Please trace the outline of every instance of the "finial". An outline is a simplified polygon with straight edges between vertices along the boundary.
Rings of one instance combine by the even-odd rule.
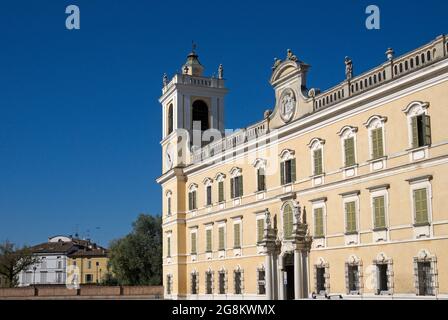
[[[281,59],[275,58],[274,59],[274,64],[272,68],[273,72],[276,68],[277,70],[277,68],[281,63],[282,62]]]
[[[347,56],[345,57],[346,73],[345,71],[347,80],[351,80],[353,77],[353,63],[351,59]]]
[[[220,63],[218,70],[218,79],[223,79],[224,71],[223,65],[221,64]]]
[[[197,45],[194,41],[193,39],[192,41],[192,53],[195,53],[195,51],[197,47]]]
[[[165,88],[168,84],[168,77],[166,73],[164,73],[163,78],[163,85]]]
[[[287,52],[287,59],[291,61],[297,62],[298,60],[296,56],[297,55],[294,55],[291,49],[288,49]]]
[[[385,54],[386,54],[386,56],[389,61],[393,60],[395,52],[394,51],[392,48],[388,48]]]

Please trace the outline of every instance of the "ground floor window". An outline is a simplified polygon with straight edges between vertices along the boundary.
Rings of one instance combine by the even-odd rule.
[[[218,275],[219,287],[219,294],[226,294],[226,272],[224,271],[219,271]]]
[[[93,281],[93,275],[91,274],[86,274],[85,277],[85,282],[88,283],[92,283]]]
[[[210,270],[209,272],[206,272],[206,294],[213,294],[213,274]]]
[[[171,275],[167,275],[166,278],[166,293],[167,295],[171,295],[172,294],[172,290],[173,276]]]
[[[194,295],[198,294],[198,274],[196,273],[192,273],[191,276],[191,294],[195,294]]]
[[[362,261],[355,256],[351,256],[348,260],[345,265],[346,281],[346,286],[347,294],[354,295],[358,295],[362,294],[362,290],[363,286],[362,281],[363,272],[362,267]]]
[[[357,294],[359,290],[359,273],[358,266],[348,266],[348,272],[349,292],[351,293],[355,293]]]
[[[265,295],[266,293],[266,283],[265,278],[266,276],[264,268],[261,268],[257,270],[257,286],[258,294],[261,295]]]
[[[433,296],[437,294],[438,284],[437,262],[437,258],[429,253],[427,250],[423,250],[419,253],[418,257],[414,258],[414,263],[415,283],[416,291],[417,295],[422,296]]]
[[[325,283],[326,285],[325,272],[325,268],[323,267],[316,267],[316,290],[318,294],[325,294],[326,292],[326,288]]]
[[[234,293],[238,295],[242,294],[242,271],[238,270],[237,270],[235,271],[234,272]]]

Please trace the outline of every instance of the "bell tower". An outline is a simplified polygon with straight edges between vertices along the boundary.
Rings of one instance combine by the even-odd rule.
[[[159,100],[163,111],[162,139],[161,143],[163,154],[163,174],[176,167],[183,166],[189,162],[191,148],[199,147],[207,143],[203,138],[211,135],[203,132],[213,133],[220,133],[223,137],[224,131],[224,99],[227,92],[224,81],[222,64],[217,68],[217,76],[204,76],[204,68],[200,62],[194,44],[192,50],[181,70],[170,79],[165,73],[163,77],[162,95]]]

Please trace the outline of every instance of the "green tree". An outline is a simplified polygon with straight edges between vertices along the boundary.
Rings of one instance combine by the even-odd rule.
[[[119,284],[124,285],[161,285],[162,281],[162,228],[161,226],[162,220],[160,216],[153,216],[141,214],[133,224],[133,231],[123,238],[111,242],[109,254],[109,263],[112,271]]]
[[[33,255],[29,248],[25,247],[21,248],[17,248],[14,244],[8,241],[4,241],[6,242],[0,244],[0,276],[3,276],[6,281],[6,287],[16,287],[18,284],[18,277],[21,272],[27,269],[31,266],[39,262],[39,258]]]

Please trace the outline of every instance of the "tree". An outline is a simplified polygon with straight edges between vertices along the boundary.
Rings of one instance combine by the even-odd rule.
[[[162,228],[161,226],[162,220],[160,216],[153,216],[141,214],[133,224],[133,231],[123,238],[111,242],[109,253],[109,263],[113,273],[120,285],[161,285],[162,281]]]
[[[33,255],[29,248],[25,247],[21,248],[17,248],[14,244],[8,241],[4,241],[6,242],[0,244],[0,276],[3,276],[5,278],[7,287],[16,287],[18,284],[18,277],[21,272],[27,269],[31,266],[39,262],[39,258]]]

